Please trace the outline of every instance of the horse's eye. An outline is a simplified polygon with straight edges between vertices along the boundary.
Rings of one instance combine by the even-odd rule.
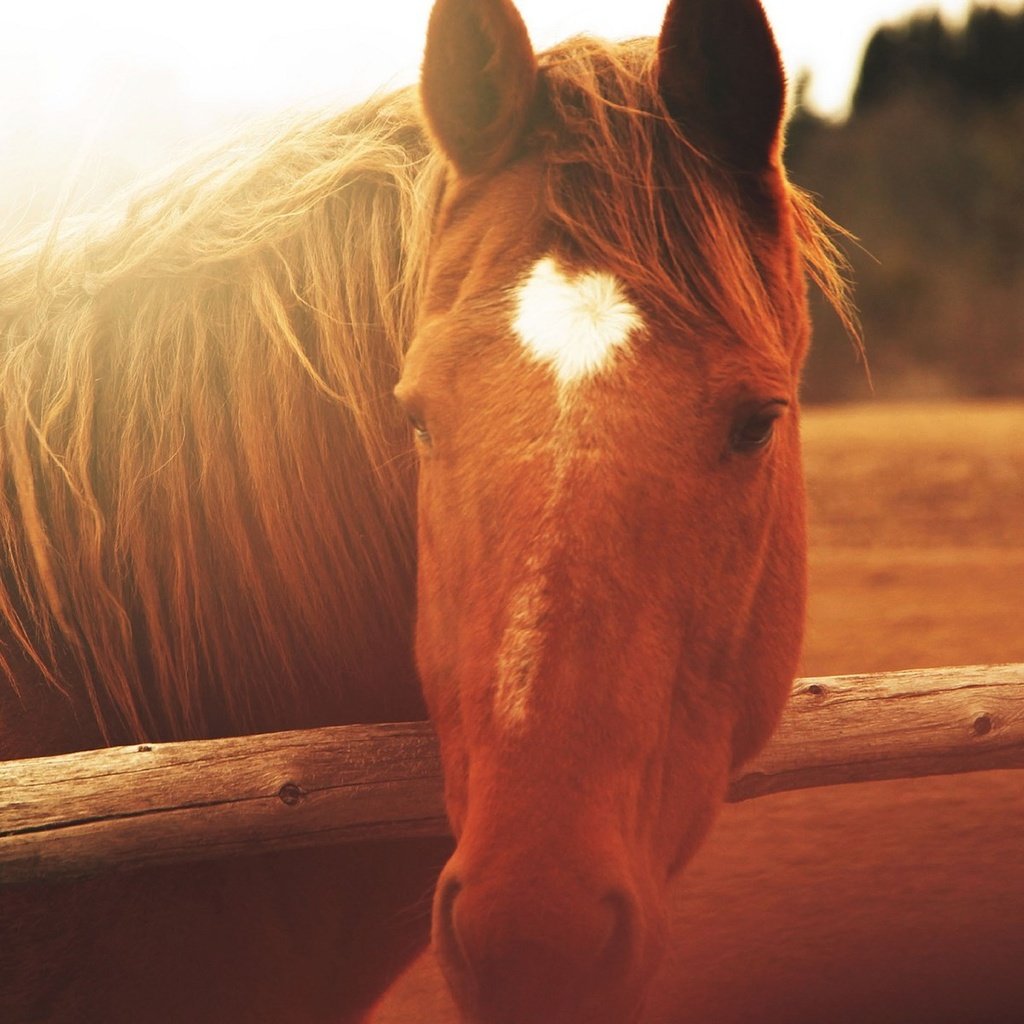
[[[788,402],[777,400],[760,407],[752,412],[747,411],[736,423],[731,436],[730,443],[733,450],[740,453],[753,453],[763,449],[769,444],[773,436],[775,424],[783,412]]]
[[[428,446],[431,442],[431,436],[424,420],[419,416],[411,413],[408,417],[410,426],[417,441]]]
[[[426,423],[426,419],[422,412],[421,403],[409,387],[400,382],[396,387],[394,393],[399,406],[403,410],[410,428],[419,444],[430,446],[431,441],[431,435]]]

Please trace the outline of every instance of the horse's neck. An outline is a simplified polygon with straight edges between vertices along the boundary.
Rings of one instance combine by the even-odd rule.
[[[140,741],[152,737],[138,737],[114,728],[106,739],[85,702],[62,693],[40,677],[28,683],[23,679],[17,693],[6,681],[0,682],[0,761],[51,755]],[[331,708],[316,716],[288,722],[270,716],[256,723],[256,732],[269,732],[292,728],[312,728],[321,725],[376,721],[411,721],[424,719],[425,713],[415,677],[406,669],[406,684],[396,688],[394,673],[388,672],[388,700],[377,703],[363,700],[358,707]],[[210,730],[211,734],[233,735],[250,731],[222,719]]]
[[[61,678],[61,689],[48,680],[25,656],[12,660],[13,680],[0,678],[0,761],[62,753],[149,740],[163,740],[168,736],[139,736],[109,720],[104,734],[82,688],[71,673]],[[336,687],[321,684],[317,689],[323,695],[303,709],[296,709],[291,715],[255,706],[247,723],[240,722],[223,713],[211,715],[207,731],[199,738],[363,722],[420,720],[426,716],[413,662],[410,626],[408,637],[397,637],[387,650],[377,651],[354,669],[350,687],[341,679]]]
[[[0,761],[40,756],[98,747],[104,745],[101,731],[90,715],[45,679],[35,667],[20,659],[16,661],[16,687],[8,680],[0,678]]]

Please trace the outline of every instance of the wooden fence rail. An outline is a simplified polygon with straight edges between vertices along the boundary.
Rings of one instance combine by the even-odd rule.
[[[429,723],[339,727],[216,740],[132,746],[0,763],[0,882],[10,883],[373,838],[439,835],[446,833],[439,754]],[[767,749],[735,778],[728,793],[731,801],[815,786],[1024,766],[1024,664],[968,667],[799,680],[780,727]]]

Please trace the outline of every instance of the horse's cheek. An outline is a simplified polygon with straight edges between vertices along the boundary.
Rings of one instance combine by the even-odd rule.
[[[752,757],[764,746],[776,725],[791,691],[792,681],[799,669],[807,598],[806,537],[806,510],[799,465],[799,450],[795,444],[783,454],[784,469],[791,483],[778,498],[771,528],[771,542],[766,546],[758,570],[758,586],[743,644],[744,671],[735,673],[734,696],[739,716],[733,739],[733,765],[737,767]]]
[[[659,807],[651,808],[652,820],[660,823],[656,846],[659,851],[659,863],[667,865],[669,877],[678,874],[690,860],[711,828],[724,801],[732,754],[729,732],[728,715],[724,708],[710,717],[718,721],[705,720],[704,730],[695,730],[691,715],[677,709],[672,718],[669,736],[669,749],[666,753],[666,779]]]

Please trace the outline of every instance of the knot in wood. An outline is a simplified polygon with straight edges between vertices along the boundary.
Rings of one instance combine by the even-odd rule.
[[[972,728],[974,736],[983,736],[991,732],[993,726],[993,722],[991,716],[987,714],[982,714],[975,718]]]
[[[300,803],[305,794],[299,786],[293,783],[289,782],[281,786],[278,792],[278,796],[283,803],[288,806],[294,806]]]

